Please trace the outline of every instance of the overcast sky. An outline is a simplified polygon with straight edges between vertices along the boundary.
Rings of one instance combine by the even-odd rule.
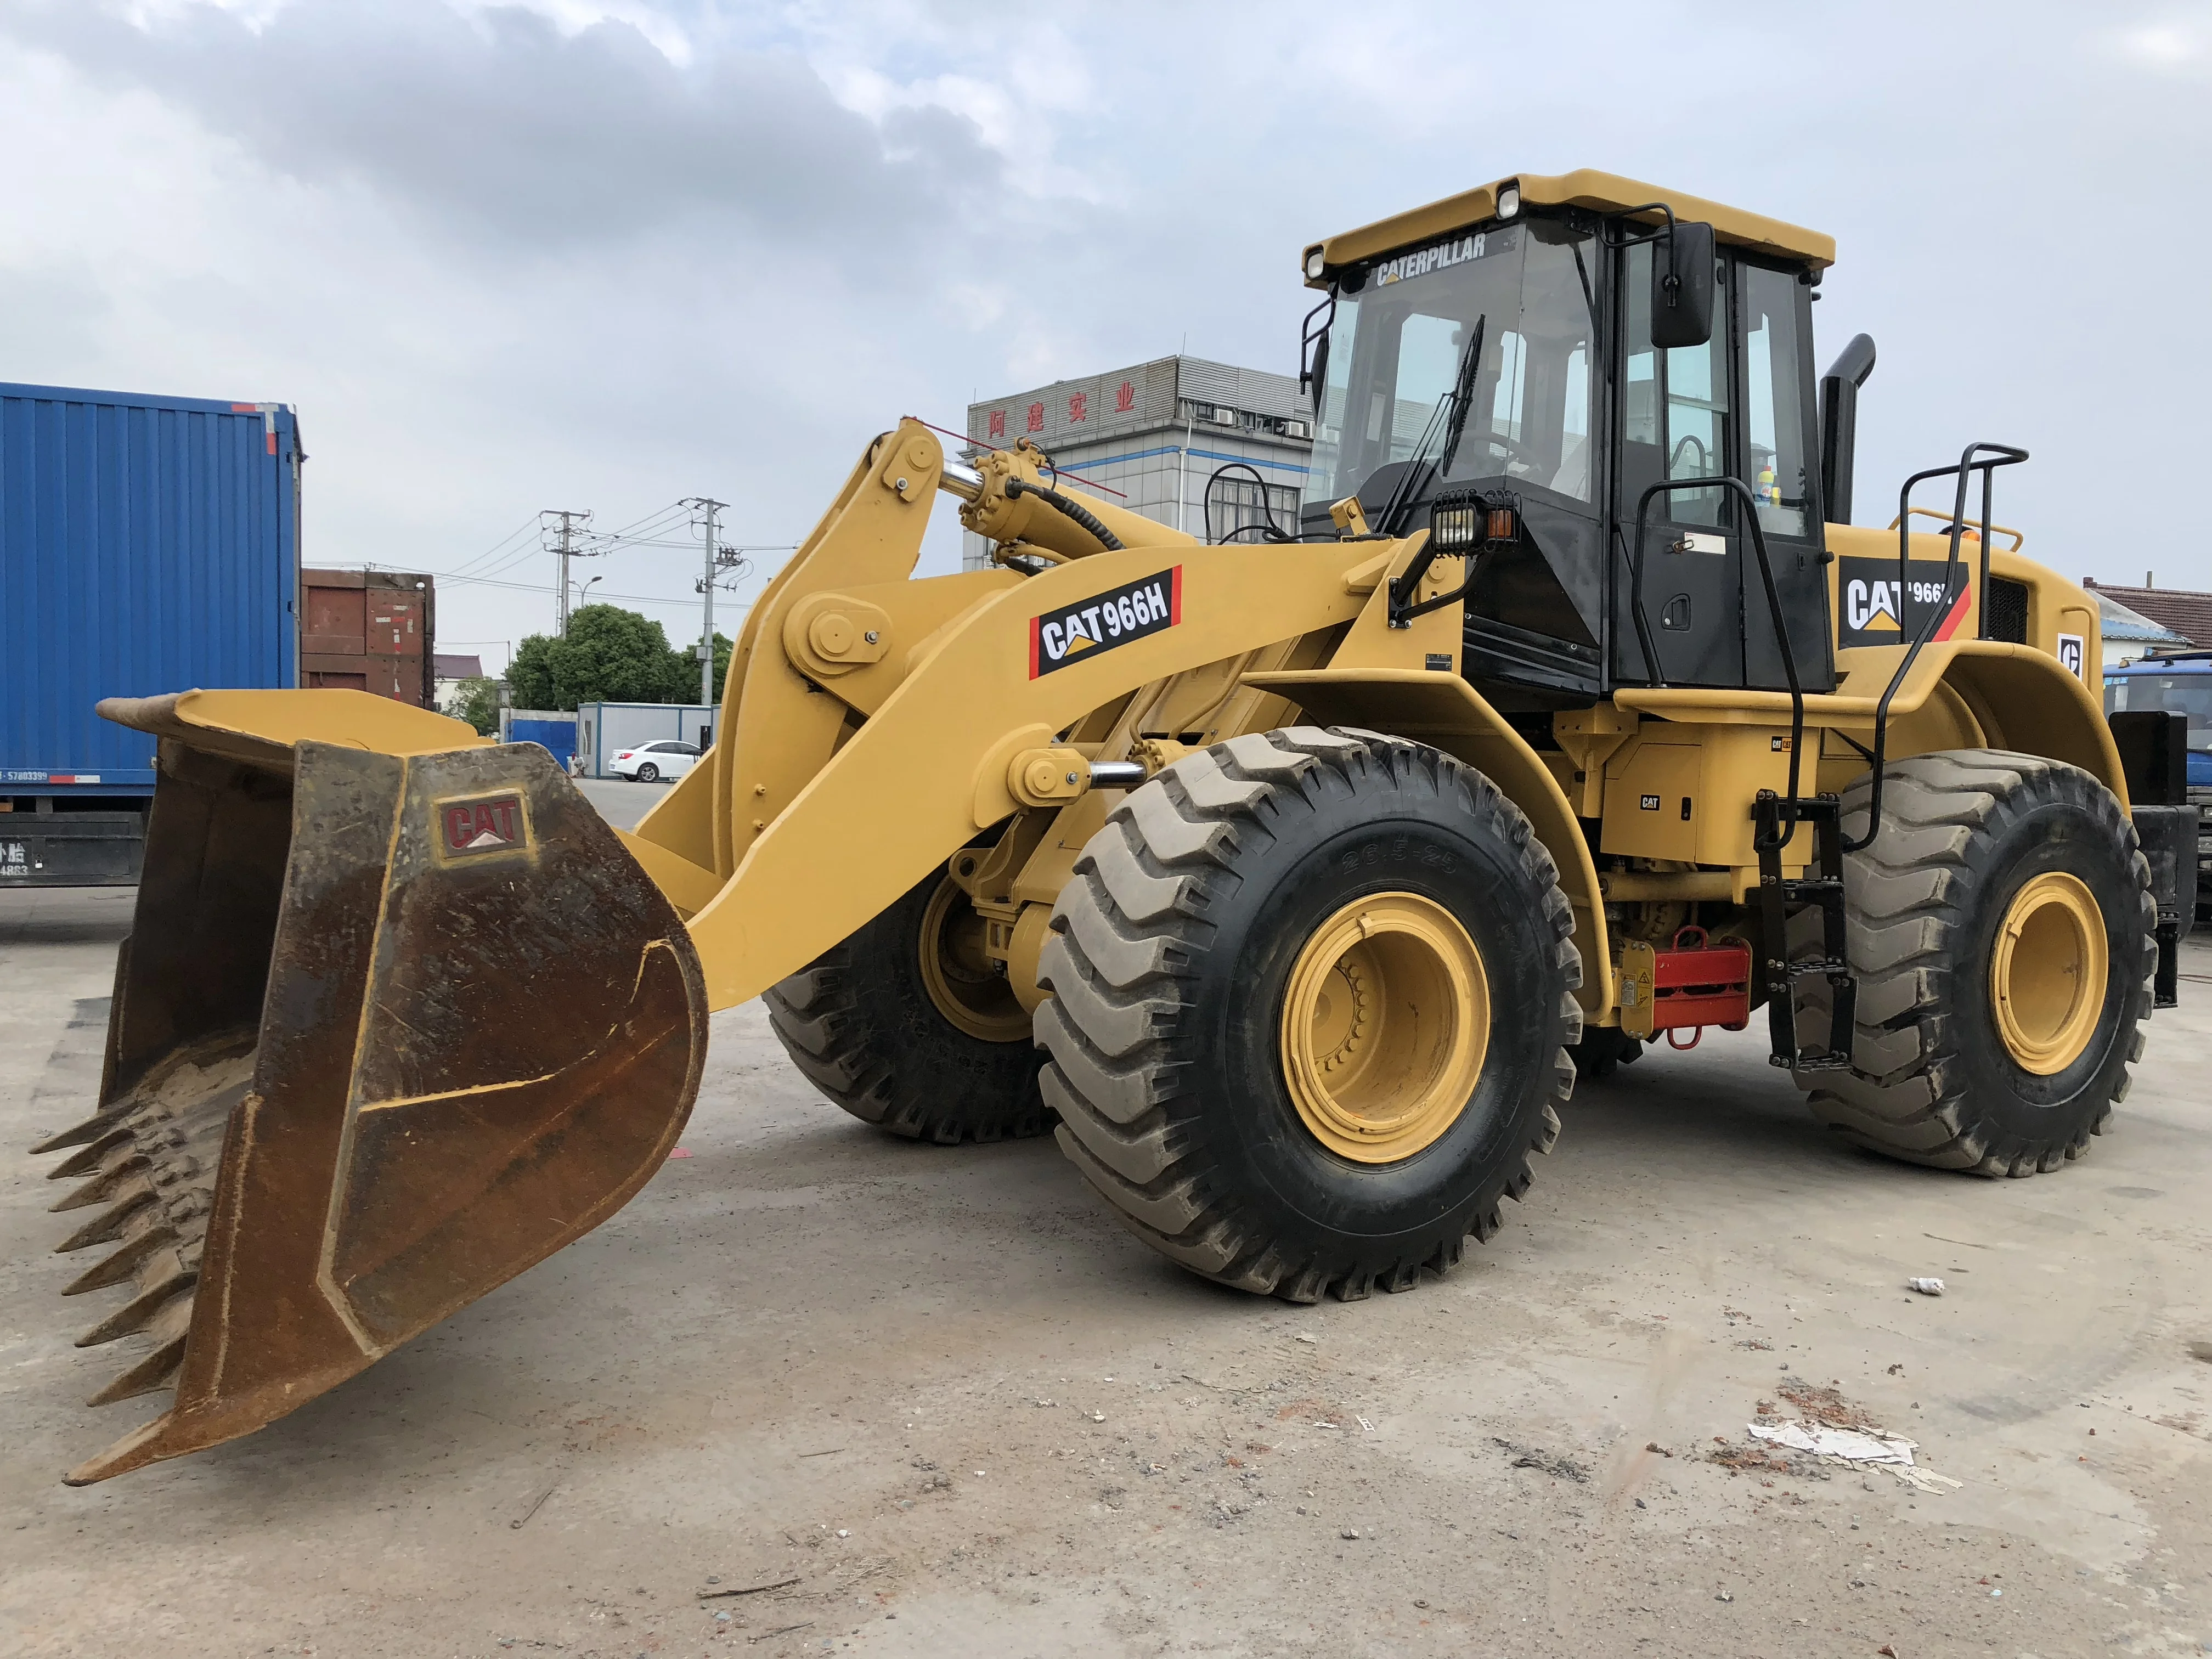
[[[1504,174],[1596,166],[1831,232],[1840,252],[1814,313],[1822,363],[1861,330],[1881,354],[1862,403],[1858,519],[1886,523],[1899,480],[1981,438],[2024,444],[2035,459],[2002,477],[1998,515],[2065,574],[2212,587],[2197,501],[2212,431],[2208,383],[2212,5],[2009,4],[1293,4],[715,3],[715,0],[0,1],[0,379],[295,404],[307,444],[306,553],[311,562],[472,573],[526,587],[441,582],[440,644],[489,658],[552,620],[550,557],[484,557],[544,507],[588,508],[609,528],[702,493],[731,502],[731,539],[769,546],[804,534],[870,436],[905,412],[957,428],[969,399],[1187,349],[1220,361],[1291,373],[1305,295],[1295,264],[1307,241]],[[604,590],[670,600],[636,607],[696,640],[693,556],[668,547],[595,561]],[[948,501],[927,562],[957,563]]]

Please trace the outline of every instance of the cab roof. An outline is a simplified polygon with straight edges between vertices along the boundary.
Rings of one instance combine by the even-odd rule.
[[[1516,174],[1328,239],[1304,250],[1308,258],[1318,250],[1328,272],[1495,219],[1499,192],[1516,185],[1523,204],[1571,205],[1607,215],[1663,202],[1679,220],[1711,223],[1718,240],[1800,261],[1816,271],[1835,263],[1835,241],[1830,236],[1662,187],[1593,170],[1579,169],[1563,175]],[[1326,274],[1307,286],[1325,288],[1330,280]],[[1662,217],[1654,212],[1634,216],[1657,223]]]

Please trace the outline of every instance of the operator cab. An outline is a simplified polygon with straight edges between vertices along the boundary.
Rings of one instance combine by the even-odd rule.
[[[1810,319],[1814,286],[1834,253],[1827,237],[1610,175],[1583,171],[1555,179],[1522,175],[1317,245],[1306,253],[1307,283],[1328,295],[1308,326],[1316,436],[1299,529],[1308,537],[1335,533],[1331,504],[1356,495],[1372,530],[1402,535],[1428,526],[1438,500],[1511,507],[1512,532],[1471,555],[1462,671],[1503,710],[1530,712],[1588,704],[1623,684],[1784,689],[1785,667],[1747,528],[1744,497],[1705,478],[1741,480],[1756,506],[1801,682],[1808,691],[1833,688]],[[1638,507],[1648,487],[1665,480],[1683,485],[1652,497],[1644,538],[1642,628],[1630,600]]]

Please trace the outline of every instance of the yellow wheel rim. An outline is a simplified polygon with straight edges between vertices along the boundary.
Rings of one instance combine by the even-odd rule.
[[[938,1011],[958,1030],[981,1041],[997,1042],[1028,1042],[1032,1033],[1031,1017],[1022,1007],[1005,975],[984,951],[987,922],[974,909],[964,890],[948,877],[941,882],[924,913],[918,949],[922,981]]]
[[[1329,1150],[1358,1163],[1386,1164],[1407,1158],[1431,1145],[1455,1122],[1474,1091],[1486,1053],[1491,1018],[1487,981],[1480,952],[1458,920],[1441,906],[1416,894],[1393,892],[1370,895],[1340,909],[1310,937],[1291,969],[1279,1029],[1282,1065],[1292,1102],[1309,1130]]]
[[[2108,969],[2106,938],[2101,914],[2087,886],[2071,874],[2051,871],[2033,878],[2015,893],[1996,938],[1990,969],[1990,996],[1999,1033],[2014,1061],[2031,1073],[2051,1076],[2068,1067],[2087,1049],[2098,1028],[2106,995]]]

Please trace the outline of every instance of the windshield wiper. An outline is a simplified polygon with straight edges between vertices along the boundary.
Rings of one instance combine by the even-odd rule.
[[[1448,471],[1456,453],[1472,402],[1486,323],[1486,313],[1479,318],[1457,368],[1453,388],[1439,401],[1375,527],[1384,535],[1397,535],[1402,520],[1417,502],[1430,475],[1440,470]],[[1442,422],[1445,446],[1441,461],[1431,465],[1428,457]]]
[[[1448,475],[1454,465],[1471,408],[1486,327],[1486,313],[1479,318],[1468,350],[1463,356],[1453,392],[1454,406],[1447,430],[1445,446],[1439,465],[1439,471]]]

